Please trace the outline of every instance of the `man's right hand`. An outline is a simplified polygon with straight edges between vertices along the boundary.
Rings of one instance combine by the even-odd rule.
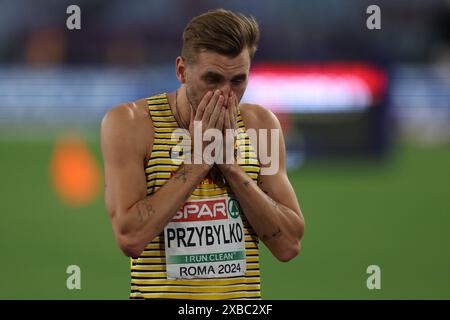
[[[207,174],[211,168],[205,164],[201,165],[181,164],[174,175],[164,183],[156,193],[147,196],[147,178],[145,170],[146,156],[149,148],[153,149],[154,134],[153,125],[148,116],[148,102],[143,99],[136,103],[125,104],[109,110],[102,120],[101,129],[101,146],[105,172],[105,202],[111,221],[116,240],[123,252],[128,256],[134,257],[139,256],[149,242],[162,233],[165,227]]]

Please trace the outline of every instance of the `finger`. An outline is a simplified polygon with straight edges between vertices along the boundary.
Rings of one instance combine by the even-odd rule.
[[[227,163],[233,163],[235,159],[235,152],[236,132],[232,126],[231,113],[232,112],[227,112],[226,118],[227,118],[228,127],[225,131],[231,130],[230,134],[225,133],[226,144],[226,159]]]
[[[231,129],[235,129],[236,125],[236,110],[235,106],[236,102],[234,93],[233,92],[230,98],[231,99],[229,111],[229,121],[227,124],[227,126]]]
[[[225,109],[224,118],[224,133],[226,133],[225,130],[230,128],[229,125],[230,121],[229,120],[230,116],[229,113],[229,109]]]
[[[223,107],[224,97],[223,95],[220,95],[211,115],[210,118],[208,127],[213,128],[217,127],[216,126],[217,121],[219,117],[220,112]]]
[[[232,111],[230,112],[229,121],[229,128],[234,130],[235,128],[235,117]]]
[[[220,112],[219,117],[216,124],[217,129],[223,131],[223,129],[225,121],[226,109],[223,107],[222,107]]]
[[[237,119],[239,111],[239,103],[237,99],[237,97],[235,94],[234,99],[233,118],[233,128],[236,129],[238,128],[237,121]]]
[[[203,123],[209,124],[211,116],[214,110],[215,105],[216,105],[218,100],[220,96],[220,91],[218,90],[216,90],[205,108],[205,110],[202,116],[202,119]]]
[[[208,91],[203,97],[198,106],[195,119],[196,120],[200,121],[202,118],[206,108],[213,96],[213,92],[212,91]]]
[[[229,130],[229,118],[230,114],[229,113],[229,109],[226,109],[224,117],[224,131],[223,129],[224,138],[223,142],[225,155],[225,163],[229,163],[230,162],[226,160],[228,160],[230,156],[230,152],[228,150],[230,142],[228,130]]]
[[[230,127],[229,128],[230,120],[230,108],[226,109],[225,108],[224,123],[224,129],[229,129]]]

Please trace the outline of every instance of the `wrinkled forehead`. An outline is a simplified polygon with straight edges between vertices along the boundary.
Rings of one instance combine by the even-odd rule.
[[[238,56],[234,57],[229,57],[215,52],[209,51],[203,51],[198,53],[195,65],[196,70],[201,74],[211,72],[218,73],[223,75],[232,77],[233,75],[247,73],[249,72],[250,64],[250,59],[249,54],[247,49],[244,49]]]

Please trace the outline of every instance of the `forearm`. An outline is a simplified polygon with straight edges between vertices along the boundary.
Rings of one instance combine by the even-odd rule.
[[[175,174],[153,195],[147,196],[137,202],[127,210],[121,214],[117,215],[117,223],[119,235],[125,238],[126,245],[133,254],[140,253],[145,247],[145,245],[162,232],[164,228],[170,221],[179,209],[186,201],[196,187],[209,171],[210,167],[203,164],[182,164]]]
[[[298,253],[300,244],[299,241],[303,234],[303,220],[297,212],[275,201],[268,195],[237,165],[233,165],[222,171],[227,181],[240,204],[243,211],[255,231],[274,255],[282,261],[287,261]]]

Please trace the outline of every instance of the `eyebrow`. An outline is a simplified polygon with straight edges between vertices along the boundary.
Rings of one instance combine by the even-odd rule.
[[[220,80],[224,80],[224,76],[221,74],[213,71],[209,71],[207,72],[201,76],[201,79],[206,80],[204,79],[212,78]],[[230,80],[245,80],[247,77],[248,76],[244,73],[236,75]]]
[[[233,77],[232,80],[245,80],[247,78],[247,74],[243,73],[241,74],[239,74]]]
[[[220,74],[212,71],[209,71],[207,72],[200,77],[204,80],[205,80],[209,78],[217,79],[222,80],[224,79],[223,75]]]

